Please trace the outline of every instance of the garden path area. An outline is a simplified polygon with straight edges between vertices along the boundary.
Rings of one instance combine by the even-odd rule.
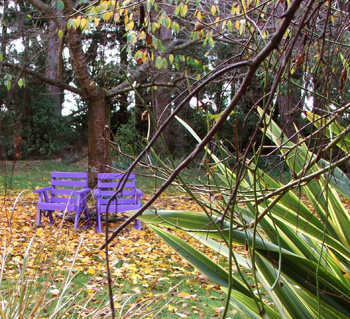
[[[24,281],[30,282],[34,291],[29,302],[35,304],[45,288],[46,312],[50,312],[65,289],[69,276],[76,276],[69,284],[69,292],[66,298],[73,297],[79,291],[79,296],[73,304],[73,308],[79,308],[79,315],[85,316],[103,305],[108,309],[107,277],[104,251],[98,249],[104,241],[105,233],[98,234],[94,226],[87,229],[74,231],[72,223],[55,217],[55,226],[48,226],[48,217],[44,217],[41,227],[36,226],[36,211],[37,195],[28,190],[15,199],[20,192],[12,191],[4,197],[3,193],[0,198],[0,248],[3,276],[1,289],[2,301],[6,303],[6,296],[12,295],[8,290],[20,285],[21,271],[25,270]],[[109,246],[109,257],[115,297],[114,304],[121,318],[216,318],[220,316],[225,296],[222,292],[186,262],[143,224],[142,231],[137,231],[131,226]],[[192,202],[174,195],[168,196],[164,195],[157,203],[163,209],[197,209]],[[74,310],[69,310],[65,317],[70,318]],[[26,251],[30,245],[28,260],[25,259]],[[113,229],[118,224],[109,224]],[[41,318],[49,318],[41,314]],[[206,255],[212,256],[207,250]],[[151,195],[146,195],[144,201]],[[236,313],[232,310],[231,315]]]

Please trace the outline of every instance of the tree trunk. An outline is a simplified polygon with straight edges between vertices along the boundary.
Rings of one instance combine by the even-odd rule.
[[[52,21],[50,21],[48,31],[47,50],[45,75],[46,77],[54,80],[58,80],[58,63],[60,43],[60,39],[57,35],[56,24]],[[62,106],[64,97],[63,93],[63,89],[56,86],[47,85],[48,92],[51,94],[52,100],[58,113],[61,114],[62,110]]]
[[[155,115],[157,122],[157,126],[160,127],[163,123],[169,116],[171,112],[170,108],[166,108],[172,100],[172,90],[169,88],[163,87],[157,89],[154,93],[154,97]],[[172,152],[175,146],[174,140],[173,127],[173,122],[170,122],[165,128],[162,134],[167,148]],[[157,78],[163,82],[169,81],[169,75],[165,73]],[[164,152],[164,147],[159,142],[158,147],[160,152]]]
[[[89,98],[87,102],[88,104],[88,164],[89,180],[89,187],[92,188],[96,186],[97,182],[97,173],[105,172],[109,171],[111,162],[110,147],[107,139],[109,139],[110,105],[106,98],[103,90],[99,89],[96,96]]]
[[[111,117],[111,127],[113,128],[113,132],[116,133],[119,126],[123,124],[127,124],[129,119],[128,112],[128,105],[129,107],[128,98],[129,95],[127,91],[117,96],[116,102],[118,110],[113,113]],[[126,32],[124,27],[120,26],[117,33],[115,41],[119,43],[119,47],[114,48],[120,50],[120,53],[120,65],[122,70],[127,70],[129,62],[128,61],[128,55],[127,50],[121,50],[119,49],[127,44],[126,39],[124,35]],[[118,74],[123,80],[122,74]]]
[[[94,188],[97,183],[97,173],[108,171],[111,164],[110,150],[110,146],[106,140],[109,139],[110,115],[110,105],[105,95],[105,91],[94,83],[91,78],[88,67],[87,59],[84,53],[81,38],[81,33],[78,29],[70,28],[68,32],[68,41],[73,68],[80,84],[85,93],[84,99],[88,106],[88,161],[89,183],[89,188]]]
[[[301,103],[300,92],[297,91],[292,94],[282,95],[278,96],[278,105],[280,117],[280,125],[284,134],[289,138],[290,138],[293,143],[297,142],[297,135],[293,135],[296,133],[295,124],[297,124],[301,117],[301,111],[302,107]]]
[[[158,87],[156,91],[154,91],[154,103],[155,115],[157,122],[158,128],[166,120],[171,113],[170,107],[166,108],[171,102],[172,98],[173,89],[168,87]],[[167,125],[167,126],[163,132],[162,135],[164,139],[166,146],[171,153],[175,146],[174,143],[173,125],[173,121]],[[171,29],[168,29],[162,26],[160,30],[160,38],[163,44],[167,45],[172,39],[172,34]],[[171,82],[171,72],[167,69],[160,74],[157,79],[163,83]],[[159,150],[163,153],[163,145],[158,144],[160,148]]]
[[[134,110],[135,118],[135,126],[136,130],[140,133],[141,136],[146,136],[148,131],[148,124],[147,117],[142,116],[146,110],[145,106],[144,108],[144,103],[150,107],[152,103],[151,102],[151,97],[149,91],[150,90],[143,90],[136,87],[136,91],[138,92],[139,96],[135,94],[135,106]],[[139,83],[143,83],[147,82],[147,76],[146,74],[142,72],[139,77],[138,79]],[[139,97],[140,95],[141,99]]]

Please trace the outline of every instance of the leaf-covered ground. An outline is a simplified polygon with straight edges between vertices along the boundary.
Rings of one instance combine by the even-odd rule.
[[[46,286],[48,299],[58,297],[70,269],[76,276],[71,284],[72,292],[81,289],[83,296],[91,296],[90,303],[82,305],[81,313],[92,311],[100,302],[108,302],[105,252],[98,249],[104,241],[104,234],[98,234],[94,227],[74,231],[72,222],[56,217],[54,226],[48,226],[48,218],[43,217],[43,222],[40,227],[36,227],[36,195],[27,190],[16,199],[15,194],[0,197],[0,237],[1,251],[5,282],[19,277],[27,248],[31,239],[35,235],[34,241],[31,245],[28,262],[26,266],[26,278],[31,277],[39,291]],[[146,318],[215,318],[219,316],[226,296],[216,287],[196,271],[177,254],[143,225],[142,231],[138,231],[131,227],[123,232],[109,247],[109,255],[115,298],[115,307],[123,317]],[[157,203],[157,207],[168,209],[196,208],[192,202],[177,196],[163,196]],[[6,289],[2,286],[2,295],[6,297]],[[51,311],[49,301],[46,310]],[[207,255],[217,258],[207,251]],[[110,226],[115,228],[117,223]]]

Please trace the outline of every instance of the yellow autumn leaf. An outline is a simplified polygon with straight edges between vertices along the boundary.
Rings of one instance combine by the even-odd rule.
[[[246,20],[242,19],[240,21],[240,25],[239,32],[241,36],[245,31],[246,25]]]
[[[103,15],[103,19],[104,21],[108,21],[110,18],[112,14],[111,12],[105,12]]]
[[[122,307],[122,305],[120,303],[116,302],[114,302],[114,308],[117,309],[121,309]]]
[[[230,21],[228,21],[227,26],[228,30],[232,32],[233,28],[232,27],[232,22]]]
[[[74,26],[76,28],[78,28],[80,25],[81,20],[81,16],[78,16],[74,21],[73,27]]]
[[[107,1],[103,1],[100,6],[101,6],[101,10],[107,10],[108,6],[108,5]]]
[[[245,0],[241,0],[241,2],[243,7],[243,11],[245,14],[246,10],[246,5]]]
[[[240,21],[238,20],[236,20],[235,25],[236,29],[239,30],[240,30]]]
[[[93,275],[97,272],[92,268],[89,268],[86,272],[89,274]]]
[[[214,4],[211,8],[211,11],[212,15],[215,15],[217,11],[216,7]]]
[[[132,34],[132,40],[131,38],[130,44],[135,44],[137,41],[137,35],[136,37],[135,33]]]
[[[183,6],[180,13],[181,13],[181,16],[184,17],[186,16],[188,10],[188,6],[186,4],[184,5]]]
[[[226,26],[227,21],[224,21],[222,24],[222,30],[224,30]]]
[[[88,24],[88,20],[86,18],[82,18],[84,19],[81,19],[80,25],[81,29],[85,29]]]
[[[81,259],[81,262],[84,264],[88,264],[90,260],[90,258],[89,257],[85,257]]]
[[[43,229],[42,228],[38,228],[37,231],[36,235],[37,234],[39,236],[43,236],[45,233]]]
[[[176,312],[178,308],[174,306],[168,304],[166,307],[168,310],[168,312],[172,313]]]
[[[94,294],[94,290],[90,288],[86,289],[85,288],[85,292],[89,294],[90,295]]]
[[[134,22],[132,21],[130,21],[130,22],[126,24],[125,29],[127,31],[128,31],[132,30],[134,26]]]
[[[140,36],[139,34],[139,39],[142,40],[144,40],[146,37],[146,35],[145,31],[141,31]]]
[[[141,56],[142,63],[146,63],[148,59],[148,55],[147,52],[143,52]]]
[[[119,13],[115,13],[114,17],[114,21],[118,23],[120,22],[120,14]]]
[[[185,299],[190,298],[191,295],[189,293],[183,292],[179,292],[181,293],[177,294],[177,297],[182,298],[187,298]]]

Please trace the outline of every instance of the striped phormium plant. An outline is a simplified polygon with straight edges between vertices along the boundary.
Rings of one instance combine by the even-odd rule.
[[[324,118],[308,113],[309,125],[315,127],[316,131],[306,138],[300,138],[296,144],[286,138],[276,123],[263,110],[258,109],[263,121],[263,134],[275,144],[281,160],[287,164],[292,178],[286,183],[280,182],[258,167],[262,147],[258,148],[251,158],[234,156],[221,145],[215,155],[207,147],[206,152],[210,159],[207,169],[209,178],[207,184],[194,188],[183,186],[201,207],[201,211],[183,211],[147,210],[139,218],[197,269],[221,287],[227,294],[227,305],[231,304],[250,318],[350,318],[350,217],[345,205],[350,195],[350,182],[344,173],[338,168],[341,163],[349,160],[349,128],[338,125],[334,118]],[[224,258],[224,264],[215,262],[202,252],[172,232],[175,227],[202,243]],[[328,144],[316,153],[307,147],[310,137],[321,132],[328,138]],[[345,154],[339,159],[325,160],[324,154],[338,145]],[[200,142],[199,137],[189,125],[178,118],[181,124]],[[236,164],[230,164],[234,158]]]

